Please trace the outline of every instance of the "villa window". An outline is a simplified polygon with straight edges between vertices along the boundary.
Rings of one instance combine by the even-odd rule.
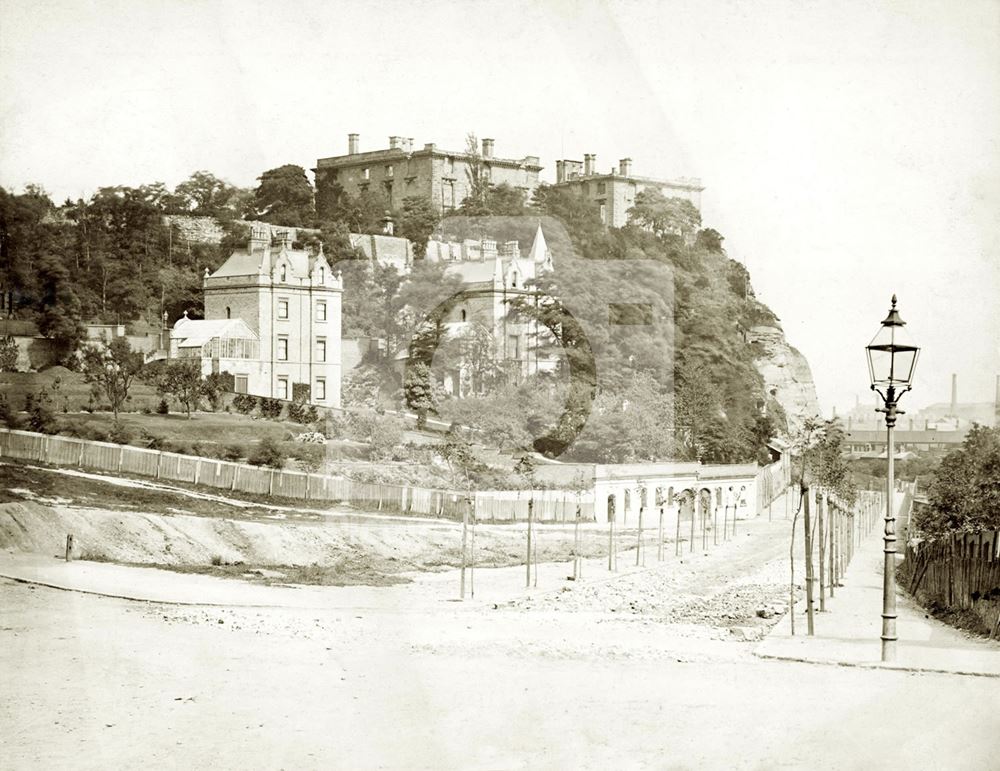
[[[316,308],[316,321],[327,321],[327,303],[324,301],[318,301]]]
[[[287,299],[278,299],[277,316],[278,319],[287,320],[289,317],[289,304]]]
[[[326,378],[317,378],[315,388],[315,400],[322,401],[326,399]]]
[[[226,318],[229,319],[231,318],[231,308],[227,305],[225,309],[226,314]]]
[[[325,338],[319,338],[316,342],[316,362],[326,362],[327,342]]]
[[[467,318],[467,311],[463,308],[461,311],[461,320],[462,322],[466,322]]]
[[[235,393],[242,394],[248,393],[248,375],[236,375],[234,381],[234,389]]]
[[[288,343],[289,341],[287,336],[283,336],[277,338],[277,359],[280,361],[288,361]]]
[[[280,268],[280,274],[279,281],[283,283],[287,281],[287,265],[282,264]]]
[[[288,400],[288,377],[279,377],[277,383],[277,398]]]
[[[325,283],[325,268],[321,265],[318,270],[318,279],[319,283]]]

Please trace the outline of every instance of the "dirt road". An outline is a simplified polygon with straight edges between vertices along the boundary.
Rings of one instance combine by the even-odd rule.
[[[0,581],[0,756],[10,768],[62,767],[421,768],[991,768],[1000,749],[1000,698],[995,680],[767,662],[752,657],[752,644],[731,632],[746,620],[690,607],[701,598],[740,612],[750,603],[731,599],[747,586],[766,586],[778,576],[783,542],[778,525],[762,523],[739,541],[638,573],[609,579],[595,560],[586,564],[586,583],[561,592],[560,566],[543,566],[538,592],[516,588],[516,568],[481,571],[482,595],[504,601],[451,602],[451,588],[418,605],[393,600],[419,588],[419,583],[369,590],[385,594],[378,606],[343,606],[326,610],[186,607],[133,602]],[[453,574],[434,576],[434,586],[451,587]]]

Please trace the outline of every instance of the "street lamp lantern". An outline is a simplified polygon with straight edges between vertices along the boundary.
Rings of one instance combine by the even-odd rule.
[[[899,397],[911,389],[919,348],[911,343],[904,329],[905,325],[896,308],[897,298],[893,294],[890,311],[872,341],[866,348],[868,361],[871,389],[878,393],[885,406],[876,410],[884,413],[887,431],[887,486],[884,540],[883,607],[882,618],[882,661],[894,661],[896,652],[896,627],[895,566],[896,548],[894,494],[894,428],[897,416],[903,413],[897,409]]]
[[[881,393],[880,389],[899,391],[899,395],[911,388],[919,348],[912,344],[905,329],[905,324],[896,308],[897,298],[893,294],[891,310],[867,348],[870,379],[872,389],[878,391],[885,401],[887,395]]]

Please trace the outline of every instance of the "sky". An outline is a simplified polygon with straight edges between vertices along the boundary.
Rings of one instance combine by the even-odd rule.
[[[544,180],[554,181],[555,159],[595,153],[601,171],[629,156],[636,174],[660,177],[697,176],[703,180],[703,223],[723,233],[728,255],[747,264],[758,296],[780,316],[788,338],[810,361],[824,413],[870,399],[864,353],[895,292],[911,335],[922,347],[910,408],[950,399],[950,373],[958,372],[960,401],[992,401],[1000,353],[1000,0],[844,2],[713,2],[706,0],[603,2],[457,2],[453,0],[270,2],[211,0],[0,0],[0,185],[17,190],[27,183],[39,183],[57,199],[90,195],[98,186],[180,181],[202,168],[244,187],[265,169],[290,162],[310,168],[317,158],[346,153],[347,133],[360,133],[362,149],[386,148],[390,134],[461,150],[467,131],[496,138],[496,154],[505,157],[541,156]]]

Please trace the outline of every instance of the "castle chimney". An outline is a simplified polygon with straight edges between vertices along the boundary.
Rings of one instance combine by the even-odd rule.
[[[566,176],[565,161],[559,159],[556,163],[556,169],[557,183],[566,182]]]
[[[950,416],[956,417],[957,405],[957,373],[952,373],[951,400]]]
[[[593,175],[596,158],[596,154],[584,154],[584,175],[587,176]]]
[[[359,134],[355,133],[350,133],[348,136],[348,154],[352,154],[351,155],[359,153]]]
[[[482,158],[492,158],[494,150],[494,139],[490,138],[483,138],[482,141]]]
[[[410,137],[406,139],[406,151],[408,152],[412,152],[413,150],[413,146],[414,138]]]
[[[398,149],[400,144],[400,136],[389,136],[389,149]]]
[[[621,176],[627,177],[631,175],[632,158],[624,158],[619,161],[619,172]]]

